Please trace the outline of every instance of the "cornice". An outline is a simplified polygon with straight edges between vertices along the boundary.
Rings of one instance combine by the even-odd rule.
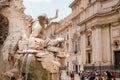
[[[80,25],[90,20],[95,17],[97,17],[106,16],[114,13],[118,11],[120,11],[120,0],[119,0],[117,4],[111,7],[111,9],[107,11],[106,10],[97,12],[98,13],[94,14],[91,16],[80,22],[79,23],[78,25]],[[93,3],[98,2],[107,1],[109,0],[97,0]],[[77,14],[73,17],[71,18],[73,19],[81,13],[79,13]],[[85,8],[84,11],[86,10]],[[82,12],[83,12],[83,11],[82,10]]]
[[[90,17],[89,17],[86,19],[78,23],[79,26],[94,18],[99,17],[107,16],[115,13],[119,11],[117,10],[113,10],[105,13],[97,13],[93,15]]]
[[[106,12],[106,10],[98,12],[98,13],[102,14],[106,13],[106,14],[110,12],[115,10],[120,9],[120,0],[119,0],[116,5],[115,5],[111,7],[113,9]],[[71,18],[73,19],[77,17],[80,13],[86,11],[84,10],[88,10],[86,9],[97,2],[101,2],[110,1],[108,0],[97,0],[95,1],[88,6],[88,7],[81,11],[76,14],[73,14],[75,15]],[[75,3],[73,4],[77,3],[78,0],[75,0],[73,3]]]
[[[69,6],[71,9],[73,6],[74,5],[80,0],[74,0]]]
[[[94,30],[98,29],[99,28],[110,27],[111,24],[109,23],[105,23],[107,24],[97,24],[89,28],[85,28],[84,26],[84,29],[80,29],[80,33],[82,34],[86,33],[90,33]],[[90,31],[89,32],[89,30],[90,30]]]
[[[62,28],[60,28],[54,32],[56,33],[54,34],[57,34],[61,32],[67,28],[72,26],[72,22],[70,20],[70,22],[62,26],[63,25],[59,26]]]

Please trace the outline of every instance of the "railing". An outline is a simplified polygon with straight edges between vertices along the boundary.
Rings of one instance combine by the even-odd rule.
[[[120,78],[120,65],[119,67],[111,66],[84,66],[84,70],[87,71],[96,70],[102,74],[107,71],[114,72],[116,76],[116,78]]]

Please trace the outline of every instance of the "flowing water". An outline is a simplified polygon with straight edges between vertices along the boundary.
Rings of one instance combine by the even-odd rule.
[[[27,80],[29,71],[30,65],[31,62],[34,55],[32,54],[28,54],[26,64],[26,76],[25,80]]]
[[[27,56],[27,54],[25,54],[23,58],[22,63],[20,70],[20,77],[22,75],[22,71],[25,60]]]

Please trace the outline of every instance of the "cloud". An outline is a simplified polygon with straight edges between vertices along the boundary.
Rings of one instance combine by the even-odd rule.
[[[23,0],[26,2],[42,2],[44,0]]]
[[[45,2],[49,3],[53,1],[54,0],[23,0],[26,2]]]
[[[44,0],[47,2],[52,2],[54,0]]]

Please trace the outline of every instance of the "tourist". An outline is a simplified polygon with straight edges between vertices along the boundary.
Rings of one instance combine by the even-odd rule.
[[[84,80],[85,78],[84,74],[82,74],[82,78],[80,79]]]
[[[115,80],[116,80],[115,77],[115,73],[113,72],[111,72],[112,79]]]
[[[67,69],[66,73],[68,77],[69,74],[69,71]]]
[[[98,76],[98,80],[103,80],[102,77],[102,75],[100,73]]]
[[[112,77],[110,72],[108,71],[106,71],[107,75],[107,80],[112,80]]]
[[[78,75],[80,80],[81,80],[81,74],[79,70]]]
[[[96,76],[95,72],[91,71],[89,74],[89,76],[90,78],[88,79],[93,80],[94,80]]]
[[[74,73],[73,70],[70,74],[71,80],[74,80]]]
[[[82,73],[80,75],[80,80],[84,80],[85,76],[84,75],[84,71],[82,71]]]

